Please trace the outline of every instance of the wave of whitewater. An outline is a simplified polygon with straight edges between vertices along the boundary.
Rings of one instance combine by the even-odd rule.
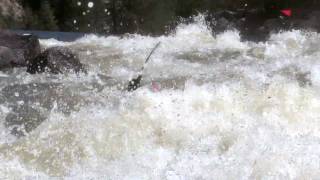
[[[88,65],[89,75],[29,75],[21,69],[0,73],[0,89],[13,84],[30,84],[34,83],[63,84],[62,100],[70,98],[73,102],[69,112],[65,112],[59,108],[59,100],[49,97],[55,102],[52,108],[46,112],[47,120],[27,136],[19,139],[15,138],[4,126],[5,117],[10,111],[8,100],[0,103],[1,134],[0,139],[0,179],[7,179],[63,177],[67,179],[220,179],[318,179],[320,175],[320,34],[293,30],[272,35],[267,42],[257,43],[240,41],[239,32],[229,30],[214,37],[203,21],[199,20],[195,23],[187,25],[181,24],[174,34],[156,38],[137,35],[130,35],[123,37],[100,37],[91,35],[70,43],[59,42],[53,39],[41,41],[43,48],[59,45],[67,46],[79,53],[82,62]],[[144,71],[143,87],[132,93],[124,92],[121,87],[138,73],[151,49],[160,40],[161,45]],[[34,99],[34,106],[39,105],[39,99]],[[23,92],[15,92],[16,97]],[[156,89],[150,84],[156,84]]]

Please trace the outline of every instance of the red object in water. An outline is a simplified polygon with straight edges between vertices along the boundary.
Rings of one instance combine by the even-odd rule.
[[[157,83],[156,82],[152,82],[152,91],[155,92],[159,92],[161,89],[160,85]]]
[[[292,15],[292,10],[290,9],[285,9],[281,10],[281,12],[284,16],[291,17]]]

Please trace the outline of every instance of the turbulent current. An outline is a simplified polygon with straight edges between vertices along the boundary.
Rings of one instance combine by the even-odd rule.
[[[242,41],[238,31],[226,31],[215,36],[200,18],[194,24],[180,24],[174,33],[167,36],[155,37],[131,35],[103,37],[92,35],[67,43],[54,40],[41,40],[42,47],[46,48],[59,45],[66,46],[78,53],[82,62],[87,66],[88,74],[77,74],[54,75],[47,74],[31,75],[26,73],[24,68],[0,72],[0,129],[0,179],[46,179],[56,177],[62,177],[66,179],[166,179],[170,180],[189,179],[314,179],[320,178],[320,34],[295,30],[274,34],[265,42],[258,43]],[[13,135],[7,125],[9,117],[44,119],[37,128],[25,136],[19,137]],[[136,77],[149,53],[159,41],[161,44],[144,70],[142,87],[131,93],[124,90],[129,80]]]

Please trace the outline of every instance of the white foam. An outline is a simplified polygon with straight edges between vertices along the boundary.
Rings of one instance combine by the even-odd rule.
[[[68,179],[210,179],[315,179],[319,177],[320,135],[320,95],[319,53],[314,49],[320,45],[319,34],[300,31],[292,31],[275,34],[265,43],[242,42],[237,31],[229,31],[213,36],[210,30],[205,24],[202,16],[198,16],[194,24],[181,24],[174,33],[168,36],[152,37],[137,35],[103,37],[91,35],[70,43],[64,43],[53,40],[42,40],[42,46],[65,45],[79,52],[82,61],[89,65],[89,76],[62,75],[52,79],[50,75],[24,76],[18,77],[18,82],[59,82],[75,88],[74,93],[79,92],[83,95],[86,103],[69,115],[55,109],[49,112],[49,118],[27,137],[10,143],[1,141],[0,155],[3,160],[0,164],[0,177],[7,177],[9,173],[16,177],[24,177],[30,174],[45,178],[51,176],[62,176]],[[93,82],[104,85],[101,79],[97,82],[98,73],[110,76],[120,81],[127,80],[139,71],[146,57],[158,41],[163,42],[145,69],[143,87],[132,93],[128,93],[114,88],[107,88],[93,93],[90,88]],[[156,92],[150,90],[151,81],[159,82],[162,89]]]

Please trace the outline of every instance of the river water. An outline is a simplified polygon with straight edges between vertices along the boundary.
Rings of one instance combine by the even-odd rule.
[[[64,43],[53,39],[40,41],[43,48],[60,45],[69,47],[78,53],[83,63],[87,65],[88,74],[48,75],[50,74],[30,75],[22,69],[0,72],[0,88],[2,92],[0,99],[0,179],[46,179],[54,177],[62,177],[69,179],[191,179],[318,179],[320,175],[320,34],[295,30],[274,34],[265,42],[258,43],[241,41],[238,31],[229,31],[213,36],[211,30],[204,24],[203,17],[199,16],[195,23],[179,25],[174,33],[168,36],[154,37],[135,35],[101,37],[90,35],[73,42]],[[6,120],[13,112],[22,119],[27,117],[44,118],[43,122],[26,136],[18,138],[10,133],[10,129],[6,125]],[[137,75],[147,55],[158,42],[162,42],[160,48],[156,51],[144,72],[143,86],[135,92],[129,93],[123,90],[129,80]]]

